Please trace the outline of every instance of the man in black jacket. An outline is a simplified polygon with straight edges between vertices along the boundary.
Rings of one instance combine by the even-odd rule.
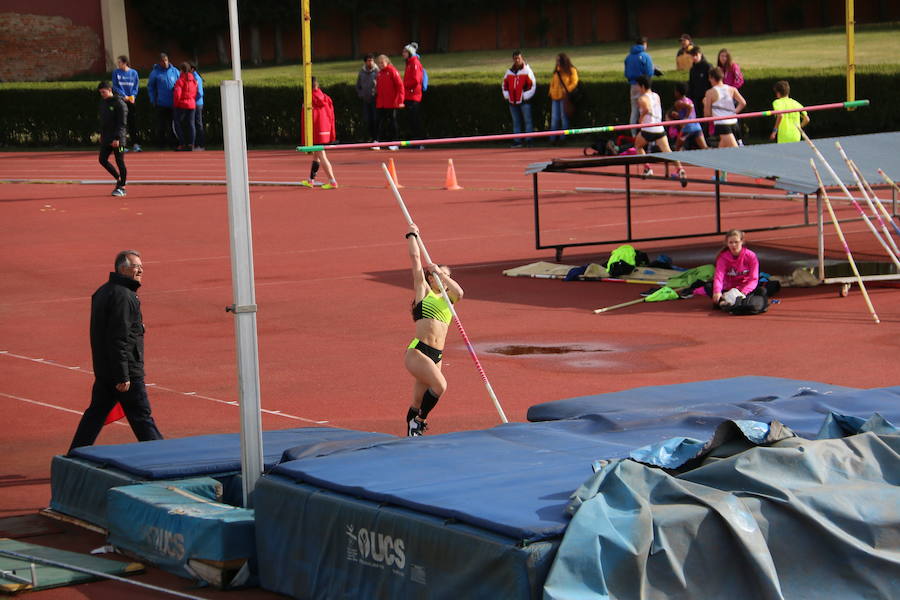
[[[136,291],[141,285],[143,270],[140,253],[135,250],[126,250],[119,253],[115,260],[115,271],[109,274],[109,281],[98,288],[92,297],[91,308],[90,337],[95,378],[90,405],[83,415],[69,449],[93,444],[100,432],[110,412],[119,402],[138,441],[163,439],[154,421],[144,383],[144,329],[140,304]]]
[[[116,180],[116,186],[111,195],[116,196],[126,196],[125,188],[127,173],[124,156],[126,147],[126,126],[128,109],[124,101],[121,97],[114,94],[111,82],[103,81],[98,86],[98,91],[102,99],[100,103],[99,112],[101,131],[99,162]],[[108,159],[111,152],[114,156],[119,171],[111,165]]]
[[[711,86],[709,79],[710,65],[704,57],[699,46],[693,46],[689,52],[693,61],[689,76],[688,95],[693,101],[697,117],[710,116],[703,114],[703,100],[707,91]]]

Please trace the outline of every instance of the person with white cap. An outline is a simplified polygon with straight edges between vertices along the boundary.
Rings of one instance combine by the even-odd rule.
[[[403,77],[404,97],[410,140],[423,139],[421,117],[419,111],[423,93],[424,71],[417,53],[418,45],[415,41],[403,47],[402,55],[405,60],[405,68]],[[424,149],[424,146],[419,146],[419,149]]]

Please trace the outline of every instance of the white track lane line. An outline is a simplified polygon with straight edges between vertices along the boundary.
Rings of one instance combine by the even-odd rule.
[[[77,366],[69,366],[55,361],[16,354],[6,350],[0,350],[0,355],[44,365],[60,368],[93,376],[93,371]],[[229,401],[200,394],[196,392],[185,392],[153,383],[147,383],[146,387],[176,394],[198,398],[221,404],[238,407],[239,403],[235,401]],[[330,424],[328,420],[316,420],[294,415],[277,410],[261,409],[262,413],[269,414],[297,421],[332,427],[337,427]],[[81,412],[63,408],[52,405],[0,393],[0,395],[29,402],[80,414]]]
[[[0,392],[0,397],[3,397],[40,406],[55,409],[61,411],[70,413],[81,416],[83,413],[79,411],[51,404],[35,400]],[[113,422],[117,425],[127,426],[127,423],[120,421]]]

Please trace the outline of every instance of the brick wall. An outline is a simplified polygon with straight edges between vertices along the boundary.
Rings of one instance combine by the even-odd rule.
[[[67,17],[6,12],[0,14],[0,81],[43,81],[69,77],[78,73],[96,71],[103,68],[102,39],[96,30],[86,25],[77,25]]]

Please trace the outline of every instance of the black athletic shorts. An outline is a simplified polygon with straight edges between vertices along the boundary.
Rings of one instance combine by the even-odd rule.
[[[722,136],[723,135],[732,134],[736,136],[740,134],[738,129],[739,125],[736,123],[728,125],[723,125],[715,124],[715,131],[716,135]]]
[[[648,132],[644,130],[640,130],[639,135],[641,136],[649,143],[653,142],[666,136],[665,131],[659,132]]]

